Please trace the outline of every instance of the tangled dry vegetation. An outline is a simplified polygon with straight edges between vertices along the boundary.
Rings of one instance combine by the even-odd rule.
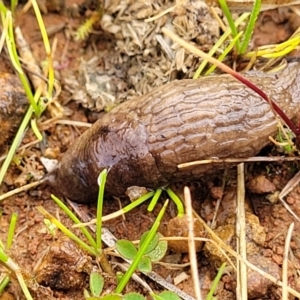
[[[169,1],[144,1],[140,2],[130,1],[105,1],[104,14],[101,20],[101,27],[106,33],[112,34],[109,49],[99,52],[88,61],[82,61],[79,72],[79,78],[77,82],[74,77],[66,79],[66,83],[70,86],[73,93],[72,97],[90,109],[99,111],[105,108],[109,109],[117,103],[129,99],[135,96],[144,94],[156,87],[176,78],[191,78],[199,62],[199,58],[189,53],[183,48],[175,44],[167,37],[162,34],[161,28],[166,27],[186,40],[206,51],[216,42],[219,36],[219,24],[211,14],[207,5],[201,1],[183,1],[176,5],[170,5]]]

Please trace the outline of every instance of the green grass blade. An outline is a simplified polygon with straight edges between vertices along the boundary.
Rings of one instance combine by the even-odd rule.
[[[29,121],[33,113],[33,109],[31,105],[26,113],[26,114],[20,126],[11,146],[8,153],[6,158],[0,170],[0,185],[2,184],[4,177],[16,151],[20,143]]]
[[[18,0],[11,0],[11,10],[13,14],[15,13],[15,9],[18,4]]]
[[[102,222],[103,208],[103,204],[105,185],[108,172],[105,168],[100,174],[98,178],[99,191],[98,198],[97,206],[97,210],[96,235],[96,252],[101,253],[102,242],[101,238],[102,232]]]
[[[231,42],[227,48],[224,51],[218,58],[218,61],[222,62],[227,55],[231,50],[239,39],[243,33],[242,30]],[[210,74],[211,73],[215,70],[217,66],[216,65],[212,65],[207,71],[205,74],[205,76]]]
[[[166,190],[172,201],[176,204],[178,212],[178,217],[182,217],[183,216],[185,212],[184,211],[184,207],[182,202],[178,196],[169,188]]]
[[[6,264],[9,258],[4,252],[3,249],[0,249],[0,261],[5,264],[5,262]]]
[[[250,39],[251,39],[254,28],[258,15],[260,12],[261,4],[261,0],[255,0],[254,4],[250,17],[245,33],[245,35],[238,53],[240,54],[244,54],[246,52]]]
[[[35,119],[31,119],[31,128],[35,135],[38,140],[41,141],[43,140],[42,134],[40,132],[37,126],[36,119],[34,118]]]
[[[51,52],[51,48],[47,33],[39,7],[36,0],[32,0],[31,2],[39,25],[41,34],[42,36],[43,42],[47,56],[48,64],[48,95],[50,98],[53,92],[55,77],[54,75],[53,60]]]
[[[97,256],[97,253],[93,247],[91,247],[78,237],[72,232],[68,229],[59,221],[42,207],[38,205],[37,210],[44,215],[47,219],[54,224],[67,236],[74,241],[83,249],[94,256]]]
[[[4,14],[6,14],[8,10],[3,3],[3,1],[0,1],[0,11]]]
[[[13,242],[13,238],[14,238],[16,224],[18,216],[17,213],[13,213],[11,219],[8,232],[7,241],[6,250],[9,250]]]
[[[51,197],[56,203],[68,216],[75,224],[80,224],[81,222],[73,212],[63,203],[60,199],[53,195],[51,195]],[[80,227],[81,230],[84,235],[87,239],[91,245],[96,251],[96,243],[94,239],[87,229],[84,227]]]
[[[224,271],[225,267],[226,267],[226,263],[223,263],[219,269],[217,275],[213,281],[209,292],[207,295],[206,300],[211,300],[213,299],[213,295],[217,288],[218,284],[219,283]]]
[[[208,54],[212,57],[221,46],[223,44],[224,44],[227,39],[231,33],[231,29],[229,27],[214,45]],[[199,78],[202,73],[208,62],[208,60],[204,59],[196,71],[193,77],[193,79]],[[238,26],[250,16],[250,13],[244,13],[236,20],[235,24],[236,28]]]
[[[149,205],[147,210],[150,212],[152,212],[157,203],[158,199],[159,199],[162,192],[162,189],[157,189],[155,192],[155,193],[152,200],[151,201]]]
[[[139,198],[128,205],[122,209],[124,213],[128,212],[134,208],[138,206],[150,198],[154,195],[156,194],[154,193],[156,192],[152,191],[144,195]]]
[[[2,279],[0,283],[0,295],[2,294],[5,288],[8,284],[10,281],[9,276],[5,275]]]
[[[231,12],[230,12],[226,2],[225,0],[219,0],[219,3],[222,10],[228,22],[229,26],[230,27],[233,38],[237,36],[238,33],[237,28],[235,25]],[[239,53],[240,46],[240,42],[238,40],[236,44],[237,52]]]
[[[6,16],[9,20],[8,33],[6,36],[6,43],[9,54],[10,59],[13,65],[17,72],[24,89],[24,90],[29,101],[32,106],[35,113],[38,113],[39,111],[37,104],[37,101],[35,101],[29,84],[27,78],[22,69],[21,66],[18,56],[15,41],[13,27],[12,16],[10,11],[7,11]],[[2,17],[2,23],[4,22]]]

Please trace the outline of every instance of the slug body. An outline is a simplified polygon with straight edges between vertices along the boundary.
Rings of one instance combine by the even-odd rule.
[[[106,193],[113,195],[124,195],[127,188],[134,185],[152,188],[160,187],[171,182],[182,180],[192,180],[216,169],[216,165],[204,165],[191,168],[178,170],[177,165],[186,162],[217,157],[221,158],[232,157],[248,157],[256,154],[269,142],[268,137],[277,133],[277,121],[268,103],[244,85],[229,75],[215,75],[199,79],[175,81],[158,88],[145,95],[123,103],[104,116],[78,138],[75,144],[64,154],[58,168],[51,174],[50,180],[63,195],[74,201],[84,203],[96,201],[98,189],[97,179],[100,172],[105,168],[109,169],[106,185]],[[290,64],[287,68],[279,73],[270,75],[260,72],[249,72],[244,76],[264,90],[285,112],[291,118],[296,115],[300,107],[300,68],[298,64]]]

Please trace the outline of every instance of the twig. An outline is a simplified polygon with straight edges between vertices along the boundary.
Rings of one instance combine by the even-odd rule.
[[[222,177],[222,197],[218,198],[215,206],[214,214],[211,224],[211,229],[215,229],[216,227],[216,222],[217,216],[221,202],[222,198],[223,198],[223,194],[226,182],[225,177],[226,179],[227,169],[225,169],[225,170]]]
[[[7,198],[17,194],[21,192],[26,191],[34,187],[38,186],[47,180],[44,177],[43,179],[33,182],[18,188],[12,190],[4,194],[0,195],[0,201],[2,201]]]
[[[188,241],[189,253],[191,265],[191,269],[194,291],[197,300],[202,300],[200,284],[199,276],[198,271],[198,266],[197,262],[196,249],[194,231],[194,221],[192,205],[191,200],[191,195],[188,186],[184,187],[184,195],[186,210],[187,219],[188,227]]]
[[[273,162],[294,161],[299,161],[300,157],[288,157],[282,156],[266,157],[262,157],[256,156],[258,157],[238,158],[223,158],[225,159],[219,158],[214,158],[203,160],[193,161],[177,165],[178,169],[186,168],[199,165],[206,164],[219,164],[224,163],[222,164],[232,163],[237,164],[235,163],[240,163],[245,162],[243,163],[252,162]]]
[[[245,260],[247,259],[246,232],[246,228],[245,205],[245,187],[244,168],[244,164],[242,163],[237,166],[238,175],[237,194],[237,210],[236,223],[237,245],[237,251],[241,257]],[[237,271],[238,269],[237,278],[237,299],[244,300],[248,299],[247,290],[247,268],[245,264],[241,261],[237,259]]]
[[[291,223],[289,227],[285,242],[285,246],[283,259],[282,270],[282,300],[288,300],[289,298],[287,287],[288,287],[288,260],[289,262],[288,255],[290,247],[290,243],[294,227],[294,223]]]

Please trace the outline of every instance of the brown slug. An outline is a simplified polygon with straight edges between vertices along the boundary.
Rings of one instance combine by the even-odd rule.
[[[150,188],[156,188],[175,181],[192,180],[216,169],[216,165],[203,165],[192,168],[177,170],[177,164],[214,157],[224,158],[229,157],[248,157],[257,154],[269,141],[268,137],[274,135],[277,130],[277,121],[269,104],[247,87],[229,75],[214,75],[194,80],[189,79],[171,82],[154,90],[147,94],[121,104],[96,122],[92,127],[82,134],[63,156],[58,168],[50,174],[48,180],[62,194],[71,200],[84,203],[95,201],[98,189],[97,180],[99,173],[105,168],[109,168],[105,192],[112,195],[124,195],[127,188],[134,185]],[[300,65],[293,63],[277,74],[268,74],[252,71],[244,76],[265,91],[285,112],[291,118],[295,116],[299,110],[300,94]]]

